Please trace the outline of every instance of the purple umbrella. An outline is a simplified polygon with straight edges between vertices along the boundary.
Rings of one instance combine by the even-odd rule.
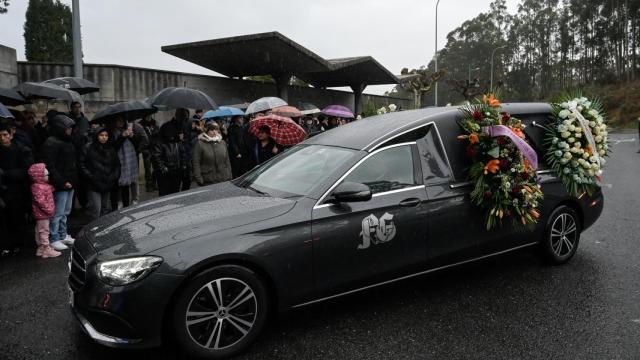
[[[354,114],[351,111],[351,110],[344,106],[338,105],[332,105],[325,107],[321,112],[327,115],[344,118],[354,118]]]

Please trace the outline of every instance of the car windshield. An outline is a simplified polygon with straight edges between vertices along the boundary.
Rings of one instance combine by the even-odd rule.
[[[295,146],[266,164],[256,168],[238,181],[236,185],[273,196],[282,197],[305,196],[317,185],[326,180],[338,168],[354,155],[356,151],[342,148],[319,145],[312,145],[308,146]]]

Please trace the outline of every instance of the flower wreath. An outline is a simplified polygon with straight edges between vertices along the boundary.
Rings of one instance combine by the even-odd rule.
[[[549,165],[562,181],[568,193],[576,197],[585,192],[591,194],[598,181],[601,180],[602,168],[606,162],[605,157],[609,155],[608,135],[606,121],[601,103],[596,100],[590,100],[584,97],[577,97],[565,96],[559,103],[553,104],[552,118],[548,126],[545,140],[546,150],[545,157]]]
[[[468,141],[466,152],[472,163],[469,169],[469,177],[474,186],[471,196],[472,203],[486,210],[486,230],[502,225],[504,219],[510,219],[517,229],[532,229],[539,217],[538,205],[543,195],[536,176],[537,158],[535,151],[526,142],[523,130],[525,126],[521,121],[500,110],[500,101],[491,94],[462,109],[463,117],[459,123],[465,134],[458,136],[459,139]]]

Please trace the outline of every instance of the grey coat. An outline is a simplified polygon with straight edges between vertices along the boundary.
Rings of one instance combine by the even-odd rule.
[[[232,179],[232,172],[226,143],[224,140],[214,141],[207,137],[206,134],[199,134],[193,153],[193,167],[195,179],[199,185],[203,185],[217,183],[227,181]]]

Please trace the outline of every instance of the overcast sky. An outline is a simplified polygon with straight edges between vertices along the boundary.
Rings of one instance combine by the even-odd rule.
[[[160,51],[160,46],[262,32],[278,31],[324,58],[334,58],[370,55],[396,74],[404,67],[414,68],[425,64],[434,56],[434,25],[436,0],[317,0],[313,1],[279,0],[110,0],[104,1],[80,0],[84,63],[114,64],[207,74],[216,73]],[[447,34],[466,20],[489,8],[490,0],[441,0],[439,7],[438,43],[441,48],[445,43]],[[8,13],[0,16],[1,44],[16,48],[19,60],[25,60],[24,50],[23,27],[28,0],[11,0]],[[370,86],[365,92],[380,94],[391,87],[389,86]],[[515,12],[518,0],[507,0],[510,12]],[[72,0],[62,0],[70,6]]]

